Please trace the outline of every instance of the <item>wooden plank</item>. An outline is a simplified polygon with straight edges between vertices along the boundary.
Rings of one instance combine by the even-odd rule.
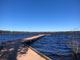
[[[29,41],[34,40],[40,38],[46,35],[44,34],[40,34],[42,35],[39,35],[27,38],[17,40],[9,42],[5,42],[3,45],[3,49],[0,50],[0,60],[22,60],[20,59],[24,60],[26,59],[27,60],[47,60],[45,59],[49,60],[51,58],[46,57],[45,55],[41,54],[34,49],[30,47],[27,45],[26,45],[23,43],[21,42],[25,42],[31,40]],[[25,59],[23,59],[23,58],[24,58]],[[34,58],[35,59],[33,59],[33,58]]]
[[[18,60],[53,60],[49,58],[43,54],[39,52],[31,47],[29,47],[27,52],[24,54],[18,54],[17,59]]]

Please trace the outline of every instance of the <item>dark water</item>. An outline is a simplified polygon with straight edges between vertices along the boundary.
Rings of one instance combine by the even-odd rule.
[[[0,34],[0,46],[2,42],[10,41],[14,40],[21,39],[34,36],[39,34],[36,34],[24,33],[23,34],[21,33],[9,34],[5,33],[7,34]]]
[[[50,36],[46,36],[43,38],[38,40],[32,44],[31,45],[31,46],[40,52],[44,54],[54,60],[76,60],[74,56],[72,56],[74,53],[74,51],[70,49],[72,48],[70,42],[71,38],[68,38],[73,36],[73,34],[66,34],[60,33],[62,34],[53,34]],[[80,34],[74,34],[75,37],[80,37]],[[80,42],[80,39],[79,40]]]
[[[52,32],[50,36],[46,36],[38,40],[32,44],[29,46],[31,46],[40,52],[44,54],[54,60],[76,60],[74,56],[71,56],[75,53],[74,52],[71,48],[72,48],[71,43],[72,37],[74,37],[74,41],[79,41],[79,45],[80,43],[80,39],[76,39],[76,37],[80,37],[80,33],[70,34],[66,33],[68,34],[62,33],[55,33],[53,34]],[[38,35],[39,34],[0,34],[0,45],[2,42],[15,40],[17,39],[20,39],[33,36]]]

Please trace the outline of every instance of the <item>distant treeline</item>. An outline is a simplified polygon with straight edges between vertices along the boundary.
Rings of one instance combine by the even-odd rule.
[[[8,31],[0,30],[0,33],[80,33],[80,31],[64,31],[52,32],[31,32],[19,31]]]
[[[57,34],[61,33],[66,34],[64,33],[69,34],[80,33],[80,31],[59,31],[55,32],[31,32],[34,33],[47,33],[45,34],[54,33],[59,33]]]
[[[0,33],[27,33],[29,32],[19,31],[6,31],[0,30]]]

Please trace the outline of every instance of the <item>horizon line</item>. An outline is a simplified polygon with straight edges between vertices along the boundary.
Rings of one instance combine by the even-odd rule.
[[[66,30],[54,31],[26,31],[20,30],[22,31],[18,30],[0,30],[1,31],[8,31],[15,32],[13,31],[18,32],[62,32],[73,31],[80,31],[80,30]]]

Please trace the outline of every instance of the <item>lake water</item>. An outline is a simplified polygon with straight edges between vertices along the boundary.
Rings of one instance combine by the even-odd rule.
[[[80,41],[80,39],[77,40],[76,37],[80,37],[80,33],[70,34],[66,33],[68,34],[62,33],[55,33],[53,34],[52,32],[50,36],[46,36],[38,40],[30,45],[30,46],[34,48],[40,52],[44,54],[54,60],[76,60],[74,56],[71,56],[75,53],[74,52],[71,48],[72,48],[71,41],[72,41],[72,37],[73,35],[75,40],[73,41]],[[39,34],[0,34],[0,45],[2,42],[9,41],[19,39],[20,39],[33,36],[37,35]]]
[[[72,41],[72,36],[74,36],[74,38],[75,40],[73,40],[74,41],[76,42],[76,41],[79,41],[79,44],[80,44],[80,39],[78,39],[78,40],[75,38],[80,37],[80,33],[77,33],[77,34],[75,33],[75,34],[63,34],[63,33],[54,33],[54,34],[51,34],[51,36],[46,36],[36,41],[36,42],[33,43],[33,44],[31,44],[31,46],[40,52],[51,58],[51,59],[53,59],[53,60],[76,60],[74,56],[72,56],[74,54],[74,51],[71,49],[72,48],[71,41]],[[80,45],[79,46],[80,46]]]
[[[39,35],[37,34],[24,33],[23,34],[21,33],[9,34],[5,33],[7,34],[0,34],[0,46],[2,42],[10,41],[14,40],[21,39],[34,36]]]

